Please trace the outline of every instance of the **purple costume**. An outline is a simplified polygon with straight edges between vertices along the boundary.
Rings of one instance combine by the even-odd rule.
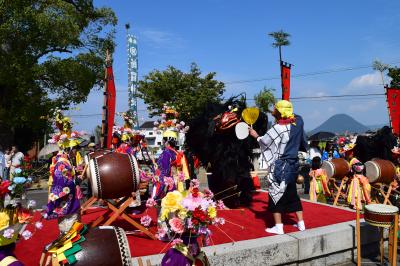
[[[0,266],[1,264],[3,259],[9,256],[16,258],[15,257],[14,251],[15,247],[15,243],[9,245],[1,247],[0,250]],[[19,261],[15,261],[10,264],[7,265],[10,266],[21,266],[25,265],[23,263]]]
[[[47,208],[47,219],[61,218],[68,215],[73,214],[78,212],[80,208],[80,203],[77,197],[76,193],[77,191],[75,181],[75,172],[66,153],[61,152],[53,159],[53,163],[50,169],[52,180],[48,201]]]
[[[154,198],[157,199],[161,199],[165,196],[168,191],[172,191],[175,190],[175,186],[166,189],[167,184],[166,184],[164,179],[170,177],[171,177],[171,166],[172,162],[176,160],[176,154],[173,150],[169,148],[165,148],[164,150],[157,161],[158,169],[160,171],[159,176],[159,180],[156,184],[156,192]]]

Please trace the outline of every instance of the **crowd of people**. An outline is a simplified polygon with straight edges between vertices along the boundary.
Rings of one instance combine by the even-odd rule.
[[[16,145],[3,149],[0,145],[0,176],[2,180],[12,180],[15,174],[15,169],[17,169],[23,162],[25,155],[20,151]]]

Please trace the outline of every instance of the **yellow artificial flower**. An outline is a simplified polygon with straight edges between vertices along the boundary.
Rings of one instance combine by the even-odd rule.
[[[161,204],[162,208],[171,212],[174,212],[182,208],[181,203],[183,198],[181,193],[180,192],[175,190],[175,191],[167,193],[167,195],[162,199]]]
[[[208,210],[208,214],[212,219],[216,217],[217,213],[216,208],[214,207],[209,207]]]
[[[165,221],[168,217],[169,213],[170,213],[168,209],[163,209],[165,210],[162,210],[160,218],[161,221]]]
[[[178,217],[181,219],[183,219],[187,218],[187,210],[185,209],[181,209],[179,212]]]
[[[8,214],[4,212],[0,212],[0,230],[2,230],[8,227],[9,225],[10,218]]]

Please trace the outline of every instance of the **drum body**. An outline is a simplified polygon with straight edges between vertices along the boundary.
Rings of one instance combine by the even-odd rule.
[[[389,184],[393,181],[396,174],[396,169],[394,165],[391,161],[380,159],[374,159],[365,163],[366,175],[370,183],[380,183]]]
[[[337,159],[333,159],[330,161],[323,161],[322,165],[322,169],[326,171],[328,179],[329,178],[342,179],[347,176],[350,171],[350,167],[348,163],[345,159],[341,158],[335,158]]]
[[[130,253],[129,244],[125,233],[123,229],[117,227],[107,226],[90,229],[84,236],[86,240],[78,245],[81,245],[82,250],[75,254],[77,261],[74,265],[79,266],[104,266],[108,265],[123,266],[129,266],[133,265]]]
[[[139,189],[140,175],[137,161],[133,155],[118,153],[109,153],[102,156],[96,157],[90,160],[91,184],[93,196],[103,199],[114,199],[126,196],[130,196],[131,194]]]
[[[399,209],[397,207],[389,205],[379,204],[370,204],[365,206],[364,218],[366,222],[374,226],[383,227],[387,228],[391,226],[393,224],[394,218]]]
[[[96,150],[98,151],[91,152],[85,155],[84,158],[85,163],[88,167],[86,169],[86,177],[90,180],[91,177],[89,176],[91,175],[90,171],[90,167],[89,163],[91,159],[102,155],[107,154],[113,152],[110,150]]]

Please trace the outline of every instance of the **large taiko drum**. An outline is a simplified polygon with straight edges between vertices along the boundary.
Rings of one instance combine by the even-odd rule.
[[[90,229],[84,236],[86,240],[79,244],[81,246],[82,250],[75,254],[77,261],[73,266],[98,266],[102,265],[129,266],[133,265],[132,262],[129,245],[126,235],[123,229],[117,227],[107,226]]]
[[[330,161],[323,161],[322,165],[322,169],[326,171],[328,179],[329,178],[342,179],[347,176],[350,171],[350,167],[348,163],[345,159],[341,158],[335,158],[337,159],[333,159]]]
[[[113,199],[131,195],[131,194],[139,189],[140,175],[137,161],[133,155],[118,153],[110,153],[92,158],[89,163],[91,175],[91,184],[93,196],[103,199]]]
[[[390,184],[394,179],[396,175],[396,169],[394,165],[391,161],[380,159],[374,159],[365,163],[366,175],[370,183],[379,183]]]
[[[396,213],[398,213],[399,209],[395,206],[380,204],[370,204],[365,206],[364,217],[365,221],[370,224],[374,226],[389,228],[393,224]]]

